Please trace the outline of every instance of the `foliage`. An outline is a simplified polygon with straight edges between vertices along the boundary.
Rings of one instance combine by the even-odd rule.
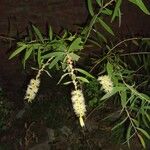
[[[93,80],[90,80],[88,84],[83,85],[85,96],[86,102],[87,100],[88,106],[91,106],[89,107],[94,108],[98,106],[99,106],[103,105],[100,103],[103,101],[100,101],[102,93],[103,93],[101,90],[100,85],[97,81],[96,79],[91,79]]]
[[[131,41],[134,43],[138,44],[137,40],[141,39],[143,43],[149,43],[150,39],[138,38],[132,38],[124,40],[115,45],[111,44],[113,46],[109,47],[110,43],[108,43],[105,37],[99,32],[99,28],[97,29],[96,23],[100,23],[101,27],[102,25],[106,31],[112,35],[114,35],[112,29],[108,25],[103,23],[99,20],[101,16],[107,15],[111,15],[111,22],[115,20],[115,18],[119,18],[119,26],[121,23],[121,12],[120,10],[122,2],[121,0],[115,1],[115,2],[114,10],[108,9],[106,8],[108,4],[114,2],[113,0],[105,4],[101,1],[96,1],[100,7],[99,12],[95,14],[93,5],[91,0],[88,0],[88,5],[89,11],[92,17],[92,19],[89,26],[89,30],[86,32],[93,31],[95,36],[91,36],[89,41],[102,48],[102,43],[106,43],[105,46],[105,50],[99,59],[96,58],[95,63],[91,70],[98,69],[103,73],[108,74],[111,78],[114,84],[113,93],[106,93],[101,99],[99,103],[105,102],[111,98],[114,94],[118,98],[119,93],[121,107],[119,117],[120,115],[120,121],[116,122],[116,124],[112,130],[114,132],[119,136],[124,138],[126,143],[130,146],[129,141],[136,135],[139,139],[143,147],[145,148],[145,141],[144,135],[149,141],[150,137],[148,133],[149,129],[149,119],[150,98],[148,95],[138,92],[137,89],[141,89],[144,85],[144,83],[149,81],[149,78],[143,74],[144,81],[140,80],[140,83],[136,83],[135,78],[139,75],[138,72],[143,67],[147,73],[148,70],[150,53],[146,51],[123,54],[125,50],[122,48],[126,47],[124,46],[119,50],[118,48],[121,44],[126,45],[126,42]],[[150,14],[146,7],[142,1],[129,1],[136,5],[145,13],[149,15]],[[134,63],[137,68],[138,69],[134,71],[130,71],[129,68],[136,68],[132,66]],[[122,61],[121,57],[124,57],[125,62]],[[93,104],[95,101],[96,95],[93,99]],[[130,63],[126,64],[124,63],[129,61],[130,59]],[[119,128],[120,133],[116,132]],[[88,33],[85,34],[89,37]],[[139,64],[142,63],[142,66]],[[144,44],[139,44],[142,45]],[[143,64],[144,61],[144,66]]]
[[[121,16],[122,18],[121,8],[123,1],[121,0],[111,0],[107,2],[102,0],[91,1],[93,0],[87,0],[88,7],[90,15],[90,21],[86,27],[84,27],[80,34],[72,34],[66,31],[60,36],[54,34],[51,27],[49,27],[49,33],[47,37],[42,34],[37,27],[33,26],[30,32],[30,36],[17,43],[17,48],[11,55],[9,59],[13,58],[22,53],[23,58],[22,61],[24,68],[29,60],[35,60],[37,68],[32,68],[39,71],[34,81],[38,81],[40,84],[40,77],[42,72],[46,72],[51,78],[50,72],[52,69],[57,70],[62,70],[63,74],[58,82],[58,84],[63,81],[63,79],[69,76],[70,80],[64,83],[65,85],[72,84],[74,89],[76,92],[82,89],[82,85],[86,83],[84,91],[88,95],[84,96],[89,100],[89,105],[93,107],[101,105],[105,103],[113,97],[117,97],[120,105],[119,112],[120,119],[116,123],[112,130],[115,131],[123,127],[125,132],[125,141],[130,147],[130,139],[136,136],[138,137],[143,147],[146,149],[145,138],[150,140],[150,136],[148,132],[150,121],[150,98],[148,94],[143,93],[142,88],[149,79],[145,77],[144,79],[139,82],[136,81],[137,71],[133,69],[132,65],[126,63],[129,59],[138,67],[143,61],[144,63],[143,67],[146,71],[149,66],[148,60],[150,56],[148,51],[129,53],[130,54],[124,53],[127,42],[131,41],[136,44],[141,41],[144,43],[149,43],[150,39],[141,38],[138,37],[126,39],[114,45],[112,41],[110,43],[107,34],[111,36],[116,36],[113,30],[105,19],[107,16],[112,24],[118,18],[120,27],[121,23]],[[91,69],[87,71],[77,67],[75,67],[80,58],[80,53],[89,43],[97,46],[105,50],[102,54],[95,59],[95,65]],[[113,84],[112,91],[108,92],[101,91],[111,85],[109,79],[99,83],[89,72],[91,72],[97,68],[99,73],[98,73],[97,77],[104,75],[110,79]],[[142,0],[128,0],[128,2],[135,5],[146,14],[150,16],[150,13],[145,4]],[[73,101],[73,106],[78,106],[78,108],[74,107],[74,111],[78,110],[79,112],[78,116],[80,121],[81,126],[84,126],[83,119],[84,115],[80,114],[81,109],[80,104],[85,104],[80,101],[75,105]],[[32,95],[36,96],[39,86],[38,85]],[[35,85],[29,85],[27,89],[34,89]],[[107,84],[102,86],[102,89],[100,88],[100,84]],[[28,96],[32,94],[27,92]],[[28,102],[32,102],[31,98]],[[101,31],[101,26],[104,31]],[[120,133],[121,137],[122,133]]]

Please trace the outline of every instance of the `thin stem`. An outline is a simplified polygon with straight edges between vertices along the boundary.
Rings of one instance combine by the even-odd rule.
[[[77,90],[78,87],[77,86],[76,76],[74,72],[73,63],[73,62],[70,56],[68,54],[67,57],[67,62],[69,69],[68,71],[70,72],[71,78],[74,85],[75,90]]]
[[[115,45],[115,46],[111,48],[107,54],[107,55],[110,54],[111,50],[112,51],[119,46],[124,43],[129,41],[141,39],[142,38],[136,37],[132,38],[129,38],[122,41],[121,41]]]
[[[49,65],[49,62],[54,58],[52,57],[48,59],[46,63],[42,65],[41,69],[39,70],[37,76],[36,74],[36,79],[38,79],[43,71],[44,71],[45,67]]]
[[[85,44],[91,32],[92,28],[96,21],[98,17],[104,8],[105,8],[111,4],[111,3],[115,1],[116,0],[112,0],[110,1],[100,8],[99,12],[95,15],[93,16],[94,20],[91,20],[91,21],[87,35],[84,41],[84,45]],[[94,19],[94,17],[95,17],[95,18]]]
[[[119,42],[120,43],[118,43],[113,47],[112,47],[106,55],[107,56],[105,56],[94,65],[90,71],[91,73],[97,66],[98,65],[102,62],[102,61],[106,59],[111,52],[116,48],[122,44],[129,41],[141,39],[142,38],[136,37],[132,38],[129,38]]]
[[[125,107],[125,110],[128,118],[129,118],[131,125],[133,128],[135,132],[134,133],[132,136],[133,137],[135,134],[138,135],[138,132],[135,125],[134,126],[133,120],[129,113],[127,109],[127,107]],[[126,141],[130,141],[128,140],[131,139],[131,137],[130,135],[130,138],[126,140]]]
[[[133,55],[137,55],[150,54],[150,52],[135,52],[131,53],[122,54],[119,56],[124,56]]]
[[[8,37],[2,36],[0,36],[0,39],[8,40],[13,41],[17,40],[16,39]]]

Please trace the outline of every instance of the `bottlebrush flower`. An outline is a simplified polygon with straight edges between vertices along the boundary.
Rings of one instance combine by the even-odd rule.
[[[40,81],[38,78],[36,79],[31,79],[27,89],[26,91],[25,98],[23,98],[28,100],[28,102],[32,102],[32,100],[34,100],[36,96],[39,89]]]
[[[103,75],[105,76],[100,76],[99,75],[98,80],[102,86],[103,90],[107,93],[111,93],[113,89],[113,82],[112,82],[110,77],[107,75]]]
[[[74,111],[77,117],[79,117],[79,120],[81,127],[85,126],[83,119],[83,118],[85,115],[86,109],[85,102],[83,94],[84,93],[80,90],[75,90],[73,91],[72,91],[71,95],[73,96],[71,98],[72,102]]]

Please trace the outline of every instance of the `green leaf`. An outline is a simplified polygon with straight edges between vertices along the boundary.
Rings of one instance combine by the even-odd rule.
[[[92,17],[93,15],[94,17],[94,13],[92,3],[93,0],[87,0],[88,9]]]
[[[122,85],[113,87],[113,91],[115,92],[119,92],[127,90],[127,89],[124,85],[120,84]]]
[[[141,100],[145,100],[146,102],[150,103],[150,97],[148,95],[141,93],[140,93],[135,89],[131,86],[127,84],[124,82],[127,87],[128,88],[132,91],[133,95],[134,95],[138,96]]]
[[[52,69],[58,62],[59,61],[62,59],[62,55],[60,56],[55,57],[49,65],[49,69]]]
[[[120,94],[121,100],[121,104],[123,108],[126,106],[127,102],[127,92],[126,91],[122,91],[118,94]]]
[[[97,35],[99,39],[102,39],[106,44],[107,42],[107,40],[104,35],[103,36],[100,32],[96,31],[96,35]]]
[[[38,60],[37,58],[38,62],[39,67],[41,67],[41,49],[39,47],[38,52]]]
[[[76,35],[72,35],[74,36],[71,35],[70,37],[67,38],[67,40],[72,41],[76,38]]]
[[[49,28],[49,38],[51,42],[53,38],[53,32],[51,26]]]
[[[150,122],[150,115],[147,113],[145,113],[145,115],[149,122]]]
[[[34,43],[36,44],[32,44],[30,45],[34,48],[32,49],[38,49],[38,48],[43,46],[39,43]]]
[[[144,140],[140,134],[137,134],[140,141],[144,149],[146,148],[146,145]]]
[[[111,129],[114,130],[119,127],[123,124],[125,123],[128,118],[127,116],[126,118],[125,118],[120,122],[116,124],[118,125],[116,125]]]
[[[136,66],[140,66],[138,64],[138,62],[136,57],[131,55],[131,58],[133,62],[134,62]]]
[[[46,58],[54,57],[61,56],[65,54],[64,52],[52,52],[47,54],[41,57],[44,59],[48,59]]]
[[[144,125],[148,128],[149,128],[149,124],[147,120],[146,115],[142,115],[142,120]]]
[[[22,45],[24,46],[20,47],[16,50],[10,55],[9,59],[11,59],[21,52],[28,47],[26,46],[28,45]]]
[[[147,95],[143,93],[142,94],[141,92],[139,97],[142,99],[146,99],[145,100],[149,101],[150,104],[150,97]]]
[[[31,28],[28,27],[28,31],[30,40],[32,41],[33,39],[33,34]]]
[[[33,48],[31,47],[28,49],[26,49],[25,58],[24,56],[24,61],[26,61],[30,56],[33,50]]]
[[[147,70],[147,64],[148,66],[147,60],[145,55],[143,55],[143,61],[144,69]]]
[[[68,50],[70,53],[70,51],[79,50],[83,49],[82,43],[83,43],[80,37],[76,39],[75,39],[70,46]]]
[[[89,83],[89,82],[86,78],[80,76],[76,77],[76,78],[84,82]]]
[[[111,77],[113,73],[113,65],[108,62],[107,63],[107,67],[106,65],[108,75]]]
[[[126,138],[128,146],[129,147],[130,147],[130,143],[129,143],[131,135],[132,126],[130,125],[129,124],[127,131]]]
[[[150,13],[148,9],[146,7],[142,0],[129,0],[129,1],[139,7],[145,14],[150,15]]]
[[[91,78],[94,78],[94,76],[93,76],[86,71],[82,69],[78,68],[73,69]]]
[[[26,46],[25,42],[17,42],[17,46],[20,47],[24,46],[25,44]]]
[[[148,137],[146,138],[150,139],[150,135],[144,130],[141,128],[135,128],[138,130],[144,135],[146,136],[144,137]]]
[[[114,35],[114,33],[110,27],[100,18],[98,18],[98,19],[100,23],[106,31],[110,33],[112,35]]]
[[[96,41],[91,39],[87,39],[88,41],[97,46],[101,48],[102,47],[99,42]]]
[[[110,92],[112,93],[107,93],[99,100],[104,100],[109,98],[115,94],[117,92]]]
[[[37,29],[34,25],[32,26],[39,40],[43,43],[44,43],[44,39],[43,39],[42,35],[38,29],[38,27]]]
[[[145,109],[145,111],[150,110],[150,106],[143,106],[143,109]]]
[[[120,5],[121,7],[122,0],[117,0],[117,1],[113,14],[111,21],[111,22],[115,20],[113,19],[117,18],[115,17],[118,16],[120,9]]]
[[[139,121],[132,118],[132,120],[136,127],[137,126],[138,128],[139,124]]]
[[[69,53],[69,55],[72,59],[74,61],[78,61],[80,57],[80,56],[74,53]]]
[[[107,8],[106,8],[104,9],[103,9],[101,13],[105,14],[109,16],[113,14],[112,13],[113,11]]]
[[[27,60],[30,56],[32,54],[33,48],[34,47],[29,47],[31,48],[26,49],[25,55],[23,61],[22,60],[23,64],[24,69],[25,67],[25,65]]]
[[[96,1],[100,7],[102,4],[102,0],[96,0]]]

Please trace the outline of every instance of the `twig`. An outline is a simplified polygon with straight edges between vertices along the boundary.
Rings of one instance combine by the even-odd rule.
[[[119,56],[124,56],[133,55],[137,55],[150,54],[150,52],[134,52],[132,53],[128,53],[122,54]]]
[[[89,27],[89,29],[86,37],[84,41],[84,45],[85,44],[89,36],[93,26],[94,25],[96,20],[102,11],[102,10],[108,6],[113,2],[116,0],[112,0],[110,1],[100,8],[99,12],[95,15],[93,16],[94,20],[90,20],[93,21],[89,24],[91,24]],[[95,17],[95,18],[94,19],[94,17]]]
[[[0,39],[8,40],[13,41],[17,40],[16,39],[8,37],[2,36],[0,36]]]

